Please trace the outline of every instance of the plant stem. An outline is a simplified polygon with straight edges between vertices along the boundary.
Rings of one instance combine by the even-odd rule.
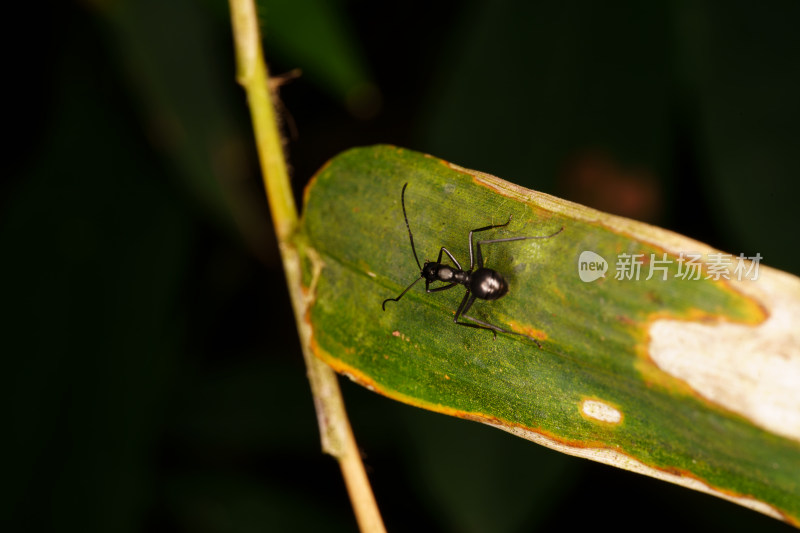
[[[338,460],[361,532],[383,532],[385,529],[373,494],[348,420],[336,375],[331,368],[316,358],[310,350],[311,330],[305,319],[309,298],[304,295],[301,282],[300,256],[293,240],[298,218],[283,152],[281,138],[269,89],[268,72],[262,54],[257,14],[253,0],[230,0],[231,13],[237,59],[238,81],[245,89],[250,107],[258,152],[265,186],[295,315],[320,429],[323,451],[332,455]]]

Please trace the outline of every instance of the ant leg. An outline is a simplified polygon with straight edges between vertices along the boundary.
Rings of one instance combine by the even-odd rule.
[[[535,239],[547,239],[552,237],[562,232],[564,228],[563,226],[558,230],[551,234],[543,236],[527,236],[497,239],[479,241],[478,244],[485,244],[503,242],[508,242],[513,241]]]
[[[458,269],[459,270],[463,270],[463,269],[460,264],[456,259],[451,252],[444,247],[443,246],[440,250],[437,261],[437,263],[441,263],[443,253],[446,253],[451,260]]]
[[[497,239],[478,241],[476,244],[476,251],[479,267],[483,267],[482,256],[480,246],[483,244],[518,241],[522,240],[539,239],[548,239],[558,234],[563,231],[564,227],[562,226],[559,230],[549,235],[543,236],[528,236]]]
[[[448,256],[459,270],[463,270],[460,264],[456,258],[447,249],[443,247],[442,249]]]
[[[455,323],[462,324],[458,322],[459,317],[467,310],[471,307],[475,300],[475,296],[471,294],[470,290],[467,288],[466,292],[455,313],[454,320]]]
[[[477,329],[483,329],[491,331],[495,340],[497,332],[516,335],[525,337],[533,341],[541,350],[541,345],[537,339],[528,335],[504,329],[494,325],[474,318],[466,314],[474,303],[476,298],[468,290],[463,299],[455,315],[454,320],[456,324]],[[460,318],[469,320],[475,323],[462,322],[458,320]]]
[[[503,333],[521,336],[526,338],[532,341],[541,349],[541,345],[537,339],[526,334],[504,329],[489,323],[476,319],[475,318],[462,313],[462,317],[470,320],[481,325],[470,325],[476,327],[481,327],[484,329],[488,329],[494,332],[498,332]],[[469,325],[471,324],[458,323],[464,325]]]
[[[447,290],[452,288],[459,284],[455,282],[443,286],[431,289],[426,287],[426,292],[429,293],[437,292]]]
[[[465,313],[469,310],[475,301],[476,297],[469,292],[468,290],[457,310],[454,318],[454,322],[459,325],[477,329],[485,329],[491,331],[493,334],[494,339],[496,339],[496,330],[504,331],[498,328],[488,327],[484,325],[475,324],[467,322],[459,321],[459,317],[466,317]]]
[[[466,314],[474,303],[476,298],[468,289],[455,314],[454,321],[456,324],[471,328],[488,330],[492,332],[495,339],[497,332],[516,335],[525,337],[532,341],[541,349],[541,345],[538,340],[525,334],[507,330],[486,322],[474,318]],[[459,321],[459,318],[471,320],[470,321],[474,323]]]
[[[484,231],[488,230],[507,226],[510,222],[512,218],[511,214],[508,220],[505,224],[492,225],[472,230],[469,234],[469,241],[470,263],[470,271],[474,269],[473,248],[473,233]],[[482,257],[478,246],[477,252],[478,264],[479,267],[483,267]]]

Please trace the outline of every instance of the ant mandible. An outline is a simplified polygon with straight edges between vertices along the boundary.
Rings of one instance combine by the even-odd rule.
[[[525,334],[507,330],[471,317],[466,314],[477,299],[490,301],[499,299],[507,293],[509,288],[507,281],[498,271],[484,267],[481,245],[532,239],[549,239],[564,230],[563,226],[557,231],[547,236],[527,236],[477,241],[473,245],[473,233],[504,227],[508,225],[512,219],[511,215],[506,223],[478,228],[469,232],[469,246],[470,262],[469,269],[464,270],[451,252],[444,247],[440,249],[437,261],[426,261],[421,267],[416,252],[414,242],[406,211],[404,197],[408,183],[405,183],[401,193],[401,204],[413,254],[420,271],[420,276],[395,298],[389,298],[383,301],[382,306],[384,312],[386,303],[390,301],[399,301],[418,281],[425,279],[426,293],[438,292],[450,289],[460,284],[466,288],[466,292],[454,316],[454,323],[463,326],[491,331],[496,339],[497,332],[519,335],[531,339],[541,348],[538,340]],[[456,268],[442,263],[443,253],[447,255],[454,264]],[[436,281],[447,284],[443,286],[430,288],[430,284]],[[472,322],[459,321],[459,318],[466,318]]]

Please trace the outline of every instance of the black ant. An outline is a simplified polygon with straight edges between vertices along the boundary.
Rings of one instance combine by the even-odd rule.
[[[466,315],[476,299],[491,301],[499,299],[508,292],[509,286],[504,277],[495,270],[484,267],[481,245],[532,239],[548,239],[563,231],[563,226],[556,232],[546,236],[517,237],[478,241],[473,246],[473,233],[504,227],[508,225],[512,219],[511,215],[506,223],[478,228],[469,232],[470,265],[468,270],[464,270],[454,256],[445,247],[441,247],[436,263],[426,260],[423,266],[420,265],[415,249],[413,237],[406,212],[404,197],[408,183],[405,183],[401,193],[401,203],[412,249],[416,262],[420,270],[420,277],[413,282],[397,297],[384,300],[382,306],[384,312],[386,303],[390,301],[398,301],[420,280],[425,279],[426,292],[431,293],[450,289],[460,284],[466,288],[466,292],[455,314],[454,321],[458,325],[491,331],[496,339],[497,332],[524,336],[532,340],[541,348],[538,340],[524,334],[507,330]],[[455,268],[441,263],[443,254],[447,255],[454,264]],[[443,286],[430,288],[430,284],[437,281],[447,284]],[[459,321],[462,316],[475,323]],[[473,271],[477,259],[478,268]]]

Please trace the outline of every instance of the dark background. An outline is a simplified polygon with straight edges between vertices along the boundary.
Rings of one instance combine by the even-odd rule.
[[[20,531],[355,531],[355,522],[335,460],[321,454],[314,412],[256,162],[243,92],[236,84],[227,4],[219,0],[86,0],[23,8],[6,19],[5,142],[0,223],[0,278],[3,282],[4,453],[2,523]],[[796,2],[588,2],[403,2],[263,0],[266,54],[275,75],[300,67],[304,75],[280,88],[297,199],[306,181],[327,159],[352,146],[386,142],[417,149],[522,185],[678,231],[732,253],[762,254],[764,264],[800,273],[795,221],[800,175],[800,5]],[[715,498],[545,449],[488,427],[406,407],[343,381],[347,405],[386,523],[391,531],[510,532],[603,528],[637,530],[655,525],[686,530],[790,530],[782,523]]]

